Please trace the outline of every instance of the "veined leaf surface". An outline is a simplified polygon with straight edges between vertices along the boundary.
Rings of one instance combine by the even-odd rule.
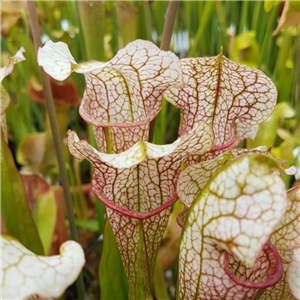
[[[287,209],[283,219],[281,221],[277,226],[272,235],[270,240],[276,247],[280,253],[283,264],[284,271],[282,279],[273,287],[266,289],[260,299],[263,300],[278,300],[282,299],[287,300],[300,299],[300,260],[299,262],[300,250],[300,186],[288,190],[288,200]]]
[[[195,198],[201,191],[204,186],[217,171],[228,163],[241,156],[251,153],[258,153],[266,155],[277,160],[269,151],[268,147],[261,146],[263,147],[259,147],[251,149],[245,149],[239,148],[230,150],[224,153],[213,159],[207,160],[201,162],[188,167],[184,170],[180,174],[177,186],[177,193],[181,202],[185,204],[188,207],[190,207]],[[287,175],[294,175],[296,172],[296,168],[293,166],[287,169],[279,168]]]
[[[250,299],[254,295],[258,288],[266,287],[279,281],[282,274],[282,267],[279,256],[274,247],[265,245],[274,228],[284,214],[286,206],[286,195],[284,183],[277,175],[270,171],[279,168],[277,162],[271,158],[261,154],[247,154],[228,164],[214,175],[196,198],[189,211],[184,228],[180,249],[178,299],[229,300]],[[227,263],[227,272],[224,270]]]
[[[181,59],[181,64],[183,72],[183,80],[188,83],[182,88],[171,88],[163,95],[167,100],[176,106],[181,110],[181,119],[179,131],[180,135],[184,134],[190,130],[198,120],[202,120],[213,127],[215,136],[215,146],[223,146],[229,144],[236,139],[236,121],[250,125],[255,125],[262,122],[267,119],[272,112],[275,106],[277,97],[277,91],[270,78],[260,71],[231,61],[225,57],[221,53],[216,57],[193,58],[187,58]]]
[[[60,248],[60,255],[48,257],[36,255],[23,246],[15,239],[6,235],[1,235],[2,259],[2,263],[1,267],[2,275],[1,287],[2,291],[2,299],[25,299],[37,295],[44,298],[57,298],[64,292],[66,288],[74,282],[79,274],[85,262],[84,254],[80,245],[74,241],[66,241]]]
[[[130,43],[116,54],[108,63],[102,63],[93,61],[79,64],[73,58],[66,44],[60,42],[56,43],[49,41],[44,47],[39,49],[38,62],[48,74],[58,80],[62,80],[68,77],[72,71],[84,74],[86,81],[86,89],[80,107],[80,114],[85,121],[92,124],[99,149],[104,152],[107,141],[112,143],[111,151],[120,152],[132,146],[139,140],[147,140],[150,122],[158,113],[162,104],[162,96],[164,91],[171,86],[179,87],[183,85],[179,58],[172,52],[162,51],[149,41],[137,40]],[[109,127],[109,133],[102,128]]]
[[[162,236],[167,224],[171,206],[177,199],[176,184],[181,163],[189,154],[193,153],[201,155],[211,149],[213,142],[213,136],[211,128],[201,121],[190,133],[180,138],[172,144],[164,146],[159,146],[140,141],[128,150],[118,154],[106,154],[98,152],[84,141],[80,141],[74,132],[69,132],[68,139],[69,150],[76,158],[89,160],[94,165],[93,189],[98,198],[108,207],[107,213],[118,244],[128,278],[128,286],[131,299],[146,299],[151,296],[153,290],[152,283],[152,278],[154,271],[155,261]]]
[[[298,248],[293,250],[291,263],[289,265],[287,272],[287,279],[291,293],[294,297],[296,300],[300,299],[300,247]]]

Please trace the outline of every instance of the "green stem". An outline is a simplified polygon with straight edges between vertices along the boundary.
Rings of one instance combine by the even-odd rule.
[[[216,8],[216,2],[214,1],[206,1],[208,2],[199,2],[199,4],[201,3],[202,5],[202,9],[200,8],[198,12],[199,12],[199,16],[200,20],[195,36],[195,41],[191,50],[194,53],[199,53],[199,50],[196,49],[198,46],[201,52],[207,53],[209,48],[208,46],[209,40],[205,40],[205,29],[206,31],[212,18],[212,14]]]
[[[146,39],[150,40],[151,38],[151,16],[150,12],[149,1],[143,1],[141,2],[142,6],[142,10],[144,18],[145,34]],[[140,24],[142,24],[141,22]]]
[[[157,258],[156,263],[154,279],[154,285],[155,295],[156,299],[163,300],[168,300],[170,299],[168,293],[164,275],[164,271],[160,260],[158,259]]]
[[[104,15],[104,3],[101,1],[76,1],[77,9],[79,13],[80,24],[82,31],[84,34],[83,36],[86,54],[88,60],[105,60],[104,41],[104,31],[105,27],[103,23]]]
[[[239,34],[242,34],[245,30],[247,28],[249,8],[249,1],[245,1],[241,2],[242,6],[241,13],[241,17],[239,27]]]
[[[263,293],[264,293],[265,289],[259,289],[255,295],[254,299],[252,300],[259,300]]]
[[[249,29],[255,31],[257,35],[257,39],[260,45],[261,40],[259,39],[260,35],[261,28],[264,28],[264,24],[263,21],[265,21],[265,17],[264,19],[262,13],[264,13],[264,3],[262,2],[255,2],[253,6],[253,11],[251,21],[251,25]]]
[[[292,98],[293,107],[299,107],[298,104],[299,104],[300,92],[299,84],[300,80],[300,31],[298,27],[298,34],[295,40],[296,46],[296,66],[294,80],[294,84],[293,82],[294,88],[293,87],[294,94]],[[297,117],[299,117],[299,110],[297,110]]]
[[[73,210],[73,205],[70,191],[69,186],[69,182],[65,165],[62,146],[61,143],[61,139],[57,122],[54,104],[49,79],[45,72],[40,67],[40,74],[44,91],[46,108],[48,113],[57,158],[60,172],[60,177],[63,188],[68,220],[70,228],[71,238],[76,241],[78,240],[78,236],[77,229],[75,223],[75,218]],[[39,31],[39,24],[34,1],[27,1],[28,7],[30,25],[34,43],[36,52],[36,55],[40,46],[41,48],[41,39]],[[77,287],[79,299],[82,300],[84,299],[84,284],[82,274],[82,272],[77,281]]]
[[[282,44],[280,49],[275,67],[275,75],[276,79],[280,78],[282,75],[283,70],[286,68],[286,63],[290,56],[291,48],[293,41],[294,38],[293,37],[289,32],[284,32],[282,35]],[[286,80],[286,78],[283,79]]]
[[[266,33],[263,40],[260,52],[260,56],[259,69],[268,69],[271,55],[274,50],[274,39],[271,35],[272,31],[273,31],[276,20],[278,13],[278,9],[274,8],[273,8],[271,12],[269,13],[267,23]]]
[[[165,22],[163,30],[161,44],[160,49],[165,51],[169,50],[169,46],[171,41],[176,14],[177,9],[179,4],[179,1],[169,1],[168,7],[167,10]],[[151,121],[150,125],[149,136],[149,142],[153,141],[154,134],[156,121],[156,118]]]

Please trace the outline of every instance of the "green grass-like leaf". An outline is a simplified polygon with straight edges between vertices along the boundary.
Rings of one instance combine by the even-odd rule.
[[[106,220],[104,228],[104,239],[101,258],[99,266],[99,273],[100,295],[100,300],[111,299],[121,299],[128,300],[128,290],[125,273],[120,254],[111,226],[108,220]]]
[[[8,233],[17,239],[27,248],[36,254],[43,255],[44,253],[43,246],[35,223],[31,214],[25,194],[23,183],[15,164],[14,160],[9,148],[4,139],[3,134],[1,134],[1,207],[2,215]]]

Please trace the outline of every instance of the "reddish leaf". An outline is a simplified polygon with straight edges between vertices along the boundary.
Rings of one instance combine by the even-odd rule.
[[[23,182],[26,194],[26,198],[27,198],[30,209],[32,210],[34,205],[35,205],[37,195],[44,195],[49,192],[49,191],[51,187],[50,186],[46,181],[40,174],[36,174],[30,173],[29,174],[22,172],[21,175]]]
[[[7,1],[3,1],[1,4],[1,35],[6,38],[8,38],[10,30],[22,17],[22,13],[21,12],[27,4],[23,2],[18,2],[18,3]]]
[[[64,200],[64,196],[63,191],[61,187],[56,187],[55,189],[54,187],[55,198],[56,202],[57,212],[56,211],[57,217],[53,238],[52,249],[52,253],[59,253],[59,249],[61,244],[67,241],[69,235],[68,234],[68,229],[66,223],[66,210]]]
[[[24,166],[26,170],[30,170],[31,173],[36,172],[41,172],[41,165],[44,163],[45,153],[47,149],[47,136],[45,132],[39,132],[37,133],[33,133],[26,136],[21,142],[18,146],[17,151],[17,159],[18,163]]]
[[[50,78],[51,89],[56,108],[58,109],[66,104],[72,106],[78,106],[80,103],[80,101],[75,83],[72,81],[66,81],[62,83],[58,83],[52,78]],[[44,95],[42,87],[32,76],[28,83],[28,88],[29,94],[33,100],[40,102],[44,102]]]
[[[296,27],[299,25],[300,21],[300,12],[295,10],[293,10],[293,6],[289,3],[292,1],[285,1],[284,8],[281,15],[277,26],[272,35],[277,35],[284,27],[288,27],[291,26]]]

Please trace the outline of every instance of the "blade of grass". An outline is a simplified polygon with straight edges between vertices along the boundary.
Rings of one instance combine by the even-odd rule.
[[[279,8],[275,7],[268,13],[267,18],[267,26],[261,48],[260,52],[261,54],[260,59],[259,68],[263,70],[267,69],[268,71],[268,65],[269,67],[270,63],[271,54],[274,48],[274,38],[272,37],[272,33],[275,27],[276,22],[278,14],[278,9]]]
[[[200,22],[198,26],[198,29],[195,36],[195,40],[194,47],[200,49],[206,53],[207,49],[209,49],[209,45],[210,41],[203,38],[205,31],[206,28],[208,28],[208,22],[209,24],[211,18],[214,11],[215,5],[216,5],[214,1],[206,1],[208,2],[199,3],[199,5],[203,5],[203,11],[200,7],[198,14],[199,12],[199,16]],[[192,53],[197,53],[196,49],[191,49]]]
[[[245,32],[245,30],[249,29],[248,17],[249,15],[250,2],[248,1],[242,1],[241,4],[241,16],[239,26],[239,31],[238,31],[240,34],[244,32]]]
[[[28,205],[22,180],[14,162],[14,160],[10,150],[5,140],[2,130],[1,131],[1,180],[2,184],[1,189],[1,211],[7,233],[18,239],[24,246],[39,255],[44,255],[43,246],[39,234]]]
[[[100,1],[76,1],[77,7],[79,13],[79,17],[84,40],[85,49],[87,57],[87,59],[100,60],[105,60],[104,45],[104,28],[103,24],[104,12],[104,4]]]
[[[167,6],[168,1],[153,1],[151,4],[151,10],[154,27],[158,36],[158,40],[162,40],[160,39],[159,39],[162,34],[164,25],[165,13]]]
[[[277,57],[274,74],[276,85],[279,93],[278,102],[286,101],[291,98],[292,87],[293,77],[293,72],[292,68],[287,68],[287,63],[290,58],[291,54],[291,50],[294,39],[293,35],[288,31],[286,31],[281,34],[282,41],[280,49]]]
[[[111,34],[112,34],[111,44],[113,51],[114,55],[119,49],[119,48],[118,27],[119,29],[117,10],[117,2],[115,1],[109,1],[109,6],[112,19],[112,26],[111,30],[112,30]]]
[[[100,263],[99,266],[99,273],[100,295],[100,299],[106,300],[107,299],[121,299],[128,300],[128,290],[126,277],[123,265],[121,259],[117,259],[120,255],[119,250],[110,224],[107,218],[105,224],[103,238],[103,245]]]
[[[163,270],[161,262],[157,259],[156,263],[154,279],[154,283],[155,297],[160,300],[168,300],[170,299],[168,294],[165,280],[164,275],[164,270]]]
[[[294,92],[292,100],[293,100],[292,103],[294,107],[299,108],[296,110],[297,116],[298,121],[299,119],[299,113],[300,115],[299,106],[300,90],[299,86],[300,78],[300,31],[298,27],[298,35],[297,35],[295,43],[296,47],[296,64],[294,82],[293,84],[294,86],[293,90]]]
[[[138,28],[137,29],[137,38],[145,39],[148,40],[152,40],[151,35],[151,17],[150,12],[149,5],[148,1],[137,1],[136,3],[138,8],[138,12],[137,17],[138,18],[137,23]]]

